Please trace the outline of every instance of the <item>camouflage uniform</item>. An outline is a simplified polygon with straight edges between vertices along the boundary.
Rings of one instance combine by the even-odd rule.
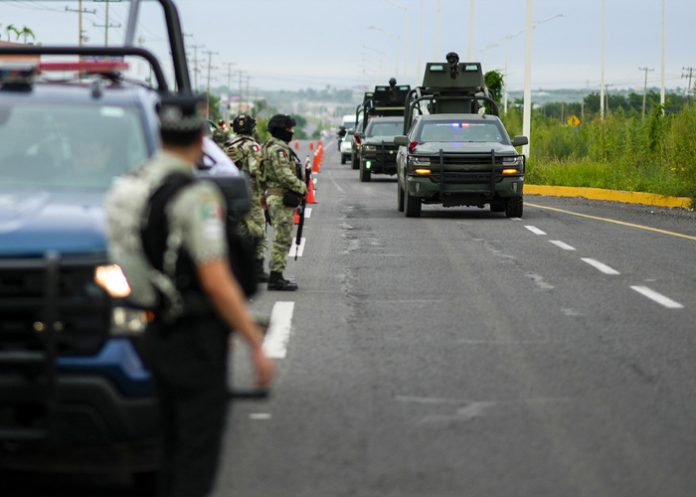
[[[296,163],[293,154],[287,142],[271,137],[263,147],[264,168],[266,177],[267,189],[267,203],[274,231],[274,240],[272,246],[270,268],[272,272],[282,273],[286,266],[288,254],[293,238],[294,216],[295,208],[287,207],[283,204],[283,196],[286,191],[293,191],[304,195],[307,191],[306,184],[296,176]]]
[[[267,249],[266,231],[265,226],[266,222],[262,203],[265,186],[265,179],[262,169],[262,155],[261,148],[253,138],[247,135],[239,135],[234,138],[226,149],[226,153],[249,178],[252,190],[251,202],[252,207],[243,225],[243,235],[258,241],[256,260],[263,260]]]

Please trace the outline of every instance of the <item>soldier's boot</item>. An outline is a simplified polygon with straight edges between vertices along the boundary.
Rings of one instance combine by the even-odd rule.
[[[275,272],[271,271],[269,279],[267,289],[273,291],[294,291],[298,289],[298,285],[295,283],[288,280],[284,279],[282,272]]]
[[[270,281],[269,280],[269,274],[264,271],[264,259],[256,259],[256,266],[257,282],[261,282],[261,283]]]

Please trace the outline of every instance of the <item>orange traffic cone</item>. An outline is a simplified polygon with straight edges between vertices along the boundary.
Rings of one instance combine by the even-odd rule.
[[[311,204],[316,204],[318,203],[316,199],[315,194],[314,181],[310,178],[309,184],[308,187],[308,191],[307,202]]]
[[[314,145],[313,141],[310,141],[309,145],[309,149],[313,151],[314,149]]]
[[[312,170],[313,173],[319,173],[319,167],[318,154],[316,151],[313,155]]]
[[[296,152],[297,150],[298,152],[300,145],[298,140],[295,140],[294,144],[294,148]]]
[[[294,224],[297,225],[299,224],[300,220],[299,213],[297,209],[294,212]]]

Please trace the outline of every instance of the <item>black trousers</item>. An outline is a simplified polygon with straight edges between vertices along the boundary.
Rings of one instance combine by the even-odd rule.
[[[172,324],[154,324],[148,329],[146,342],[150,366],[152,370],[160,406],[162,445],[162,468],[159,494],[163,497],[204,497],[210,494],[213,487],[219,460],[228,404],[227,363],[229,328],[216,317],[182,319]]]

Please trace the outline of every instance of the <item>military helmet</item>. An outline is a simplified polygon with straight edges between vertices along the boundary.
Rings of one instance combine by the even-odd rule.
[[[271,134],[273,134],[274,130],[285,130],[293,128],[296,124],[296,122],[291,116],[282,114],[277,114],[270,119],[268,123],[268,129]]]
[[[244,134],[248,135],[252,134],[254,128],[256,124],[255,118],[245,114],[240,114],[232,121],[232,128],[235,133],[240,134]]]
[[[396,86],[397,82],[397,81],[394,77],[390,78],[389,83],[390,87],[392,87]]]

